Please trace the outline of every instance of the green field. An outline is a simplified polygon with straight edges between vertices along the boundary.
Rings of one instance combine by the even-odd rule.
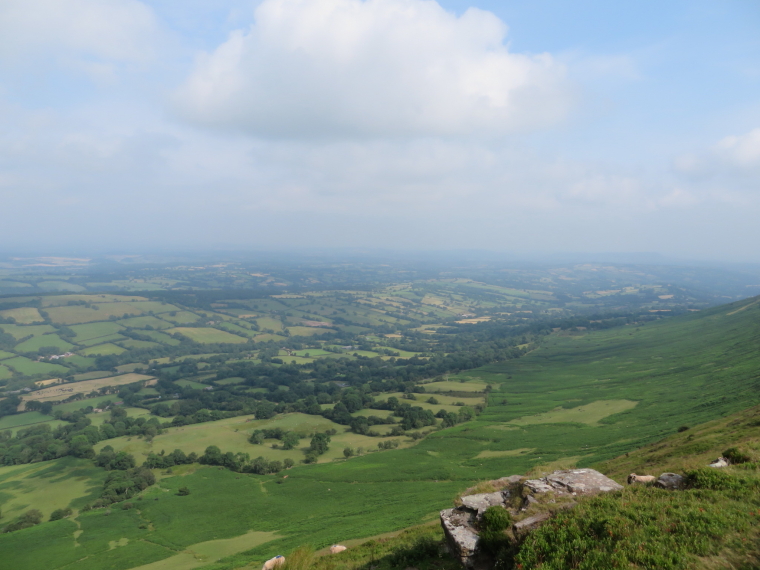
[[[74,342],[79,343],[117,334],[117,333],[125,328],[115,322],[107,321],[99,322],[87,324],[70,326],[71,330],[75,332]]]
[[[116,355],[124,353],[127,350],[112,343],[104,343],[106,344],[101,344],[80,350],[79,353],[85,356],[95,355],[96,356]]]
[[[89,347],[102,344],[111,343],[122,341],[128,338],[120,334],[109,334],[111,335],[102,336],[86,340],[81,341],[77,343],[84,347]]]
[[[39,313],[38,309],[33,307],[24,307],[0,311],[0,318],[13,318],[16,322],[18,324],[22,325],[35,323],[44,321],[42,317]]]
[[[202,390],[209,387],[209,385],[194,381],[184,379],[186,380],[180,380],[175,383],[183,387],[189,387],[195,389]]]
[[[60,354],[71,350],[75,347],[55,334],[47,334],[32,338],[15,346],[15,350],[22,353],[27,352],[36,352],[43,347],[55,347]]]
[[[169,313],[167,314],[162,314],[162,319],[168,321],[177,325],[188,324],[194,323],[198,321],[200,317],[192,312],[186,311],[178,311],[174,314]]]
[[[159,343],[148,341],[128,339],[120,342],[121,346],[128,349],[148,349],[155,348],[161,346]]]
[[[275,318],[271,317],[262,317],[256,319],[256,323],[262,331],[270,329],[276,332],[282,331],[284,329],[283,325],[281,321]]]
[[[138,317],[123,319],[118,323],[124,326],[141,329],[145,329],[147,327],[151,327],[155,329],[163,329],[170,328],[174,325],[154,316],[141,316],[143,317]]]
[[[413,442],[408,438],[376,438],[350,433],[345,427],[319,416],[313,416],[297,413],[282,415],[269,420],[254,420],[252,416],[242,416],[214,422],[169,428],[165,434],[156,436],[151,443],[142,439],[130,437],[115,438],[96,445],[96,450],[106,445],[110,445],[118,451],[124,450],[135,455],[141,460],[151,452],[157,453],[164,449],[167,453],[175,449],[202,454],[208,446],[215,445],[224,451],[249,453],[253,457],[262,456],[269,460],[282,460],[289,458],[299,463],[304,457],[303,448],[308,447],[310,434],[316,431],[325,431],[329,429],[335,429],[339,432],[332,437],[329,451],[319,458],[319,463],[330,463],[344,458],[343,449],[347,447],[360,447],[376,456],[378,442],[394,439],[401,441],[401,447],[410,446]],[[261,445],[250,444],[247,440],[251,432],[257,429],[278,427],[290,431],[295,431],[303,436],[300,447],[292,450],[272,449],[272,445],[279,443],[275,440],[267,440]]]
[[[12,373],[10,369],[9,369],[5,366],[1,364],[0,365],[0,380],[4,380],[12,377]]]
[[[94,305],[97,309],[79,305],[52,307],[46,309],[52,321],[57,324],[65,325],[69,325],[94,322],[107,320],[111,317],[121,317],[124,315],[133,316],[142,314],[141,310],[127,302],[120,302],[116,303],[101,303]]]
[[[11,415],[0,418],[0,431],[7,429],[13,429],[27,427],[38,423],[49,422],[52,420],[51,416],[45,415],[38,412],[28,412],[30,411],[19,414]],[[56,422],[60,424],[65,422]]]
[[[55,328],[50,325],[14,325],[2,324],[0,328],[5,332],[12,335],[17,340],[19,340],[30,335],[35,336],[55,332]]]
[[[141,335],[142,334],[149,337],[159,343],[172,346],[176,346],[180,344],[180,341],[166,334],[160,332],[154,331],[141,331]]]
[[[26,375],[47,374],[61,374],[66,373],[68,369],[59,365],[41,362],[37,362],[24,357],[16,357],[7,360],[3,360],[3,365],[16,371]]]
[[[29,508],[37,508],[46,518],[55,509],[64,508],[70,505],[81,506],[93,495],[97,493],[105,475],[104,471],[96,467],[89,461],[67,457],[56,461],[6,467],[0,467],[0,506],[4,517],[14,518]]]
[[[218,343],[242,343],[247,342],[247,339],[224,331],[212,328],[179,327],[168,330],[169,333],[178,333],[189,338],[194,341],[205,344]]]

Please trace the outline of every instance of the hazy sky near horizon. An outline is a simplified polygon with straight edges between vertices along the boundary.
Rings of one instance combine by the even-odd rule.
[[[666,2],[427,0],[1,0],[0,7],[0,237],[4,249],[199,247],[266,248],[365,246],[400,249],[479,249],[522,252],[655,252],[681,257],[760,262],[760,4],[752,0],[699,0]]]

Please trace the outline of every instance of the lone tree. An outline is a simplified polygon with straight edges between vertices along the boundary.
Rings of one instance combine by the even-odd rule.
[[[309,451],[310,451],[318,455],[324,454],[329,448],[329,444],[331,440],[330,436],[325,433],[316,433],[312,438],[310,444]]]

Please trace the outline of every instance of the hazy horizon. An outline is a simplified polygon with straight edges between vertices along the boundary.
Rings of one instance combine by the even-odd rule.
[[[658,256],[678,261],[760,263],[760,6],[739,0],[612,5],[596,0],[573,5],[550,0],[527,3],[470,0],[7,0],[0,5],[0,194],[4,202],[0,253],[50,255],[63,252],[274,251],[361,249],[400,252],[478,251],[520,257]]]

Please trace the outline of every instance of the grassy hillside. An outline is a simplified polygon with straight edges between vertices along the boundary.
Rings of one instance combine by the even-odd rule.
[[[727,449],[735,447],[755,460],[760,460],[760,406],[755,406],[716,420],[698,425],[610,460],[596,464],[595,468],[619,480],[623,479],[630,473],[659,475],[664,472],[680,473],[705,466],[718,457],[722,456]]]
[[[15,568],[64,568],[85,557],[76,567],[125,570],[183,554],[197,545],[262,532],[235,543],[219,543],[214,556],[204,554],[200,561],[218,570],[237,568],[307,543],[318,549],[335,542],[381,534],[435,519],[436,511],[449,505],[456,493],[477,481],[526,471],[541,464],[559,462],[587,465],[610,459],[677,432],[678,427],[713,420],[760,402],[760,299],[755,299],[640,327],[623,327],[600,332],[577,331],[552,335],[541,348],[523,358],[464,372],[447,380],[465,396],[468,382],[494,385],[486,411],[472,421],[434,433],[411,447],[310,466],[297,466],[287,472],[288,478],[239,474],[217,468],[188,466],[160,475],[162,480],[125,511],[115,504],[107,513],[100,510],[0,536],[0,559],[14,561]],[[610,468],[619,479],[628,471],[628,463]],[[190,496],[175,495],[183,485],[191,490]],[[676,437],[700,434],[693,428]],[[713,447],[698,453],[713,454]]]

